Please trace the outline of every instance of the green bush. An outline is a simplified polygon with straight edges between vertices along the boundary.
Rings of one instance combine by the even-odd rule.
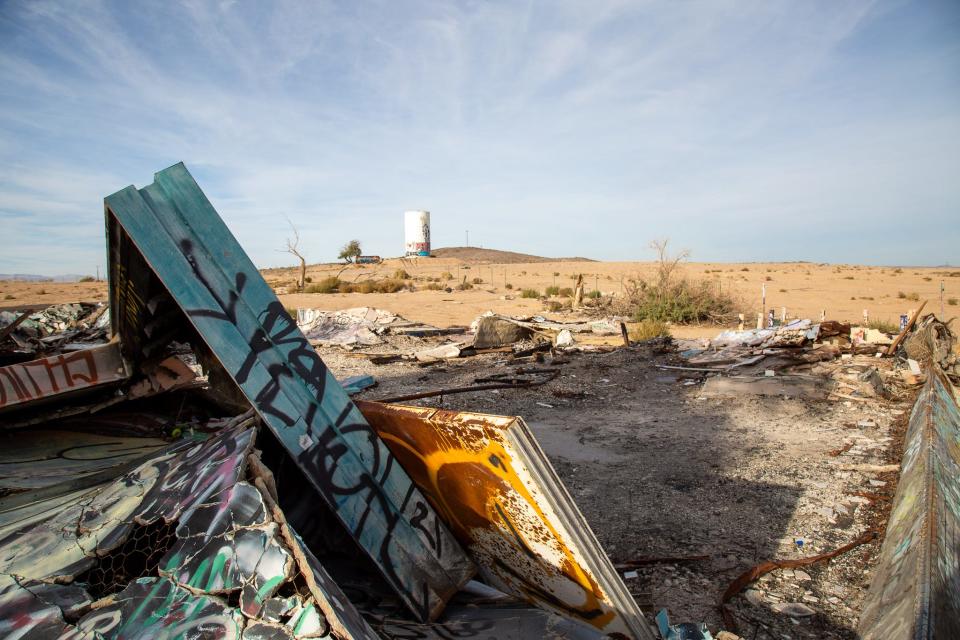
[[[586,293],[585,296],[586,297],[590,299],[598,299],[602,297],[602,295],[601,291],[595,289]]]
[[[538,299],[540,295],[539,291],[535,289],[523,289],[521,292],[521,298]]]
[[[559,295],[560,288],[557,286],[548,286],[545,290],[545,295],[549,297],[550,296],[555,296]]]

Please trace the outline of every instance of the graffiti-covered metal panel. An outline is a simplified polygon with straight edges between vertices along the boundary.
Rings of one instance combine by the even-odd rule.
[[[130,375],[124,363],[117,342],[63,354],[59,354],[27,362],[0,367],[0,411],[89,389],[124,381]]]
[[[900,479],[881,551],[881,557],[866,598],[858,630],[864,640],[929,640],[945,638],[960,638],[960,410],[953,387],[944,374],[934,364],[914,406],[906,436]]]
[[[477,563],[482,577],[490,585],[542,608],[605,633],[643,639],[654,637],[638,608],[596,540],[587,524],[523,421],[519,418],[360,402],[359,407]]]
[[[105,204],[112,263],[136,267],[136,261],[125,260],[116,246],[138,253],[168,291],[176,306],[186,314],[199,336],[255,408],[333,512],[379,568],[383,576],[419,620],[435,619],[451,596],[475,573],[475,566],[321,361],[183,165],[179,164],[156,174],[154,183],[140,190],[131,186],[106,198]],[[122,336],[140,334],[124,329],[124,322],[132,322],[144,308],[150,310],[150,302],[129,292],[138,274],[111,269],[111,300],[117,307],[115,332]],[[125,300],[136,308],[126,309],[120,301]]]

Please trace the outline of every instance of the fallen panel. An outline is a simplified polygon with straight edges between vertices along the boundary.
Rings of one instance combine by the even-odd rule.
[[[114,342],[62,355],[56,355],[27,362],[0,367],[0,411],[44,400],[61,397],[65,394],[78,392],[124,381],[131,375],[123,361],[118,343]]]
[[[597,631],[641,639],[653,637],[640,612],[582,516],[524,422],[519,418],[362,402],[358,406],[477,563],[482,577],[493,587]]]
[[[880,555],[880,561],[865,599],[858,630],[863,640],[931,640],[935,638],[960,638],[960,410],[952,384],[937,366],[933,366],[914,406],[906,435],[900,479]]]
[[[157,172],[154,183],[140,190],[131,186],[105,199],[107,234],[110,245],[110,293],[114,333],[135,349],[152,339],[141,317],[164,313],[163,304],[144,297],[151,271],[162,282],[173,301],[172,310],[186,315],[203,342],[247,398],[334,513],[378,567],[383,576],[419,620],[435,619],[451,596],[475,573],[473,564],[325,366],[182,164]]]

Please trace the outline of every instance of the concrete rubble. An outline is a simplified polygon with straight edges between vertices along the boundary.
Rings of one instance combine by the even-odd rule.
[[[767,329],[722,332],[714,340],[628,340],[624,317],[583,317],[571,322],[483,314],[471,326],[440,330],[373,307],[330,311],[300,308],[291,319],[183,166],[175,164],[143,189],[129,187],[105,199],[110,275],[110,305],[74,304],[0,314],[0,569],[0,636],[15,638],[451,638],[456,637],[537,638],[949,638],[960,616],[956,505],[960,502],[955,444],[960,423],[952,381],[958,363],[951,329],[931,316],[916,319],[900,337],[830,321],[797,320]],[[937,557],[933,568],[917,558]]]

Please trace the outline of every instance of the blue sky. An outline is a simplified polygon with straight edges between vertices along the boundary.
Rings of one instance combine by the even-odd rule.
[[[404,208],[431,210],[434,246],[462,245],[466,228],[472,244],[552,256],[580,255],[609,260],[650,259],[649,240],[666,237],[700,261],[797,260],[883,264],[960,264],[960,2],[681,1],[261,2],[257,1],[57,2],[0,0],[0,272],[89,273],[104,262],[102,198],[129,184],[146,185],[156,171],[183,160],[258,266],[290,264],[282,252],[289,218],[300,229],[301,246],[310,262],[334,260],[339,246],[357,237],[368,253],[401,254]]]

